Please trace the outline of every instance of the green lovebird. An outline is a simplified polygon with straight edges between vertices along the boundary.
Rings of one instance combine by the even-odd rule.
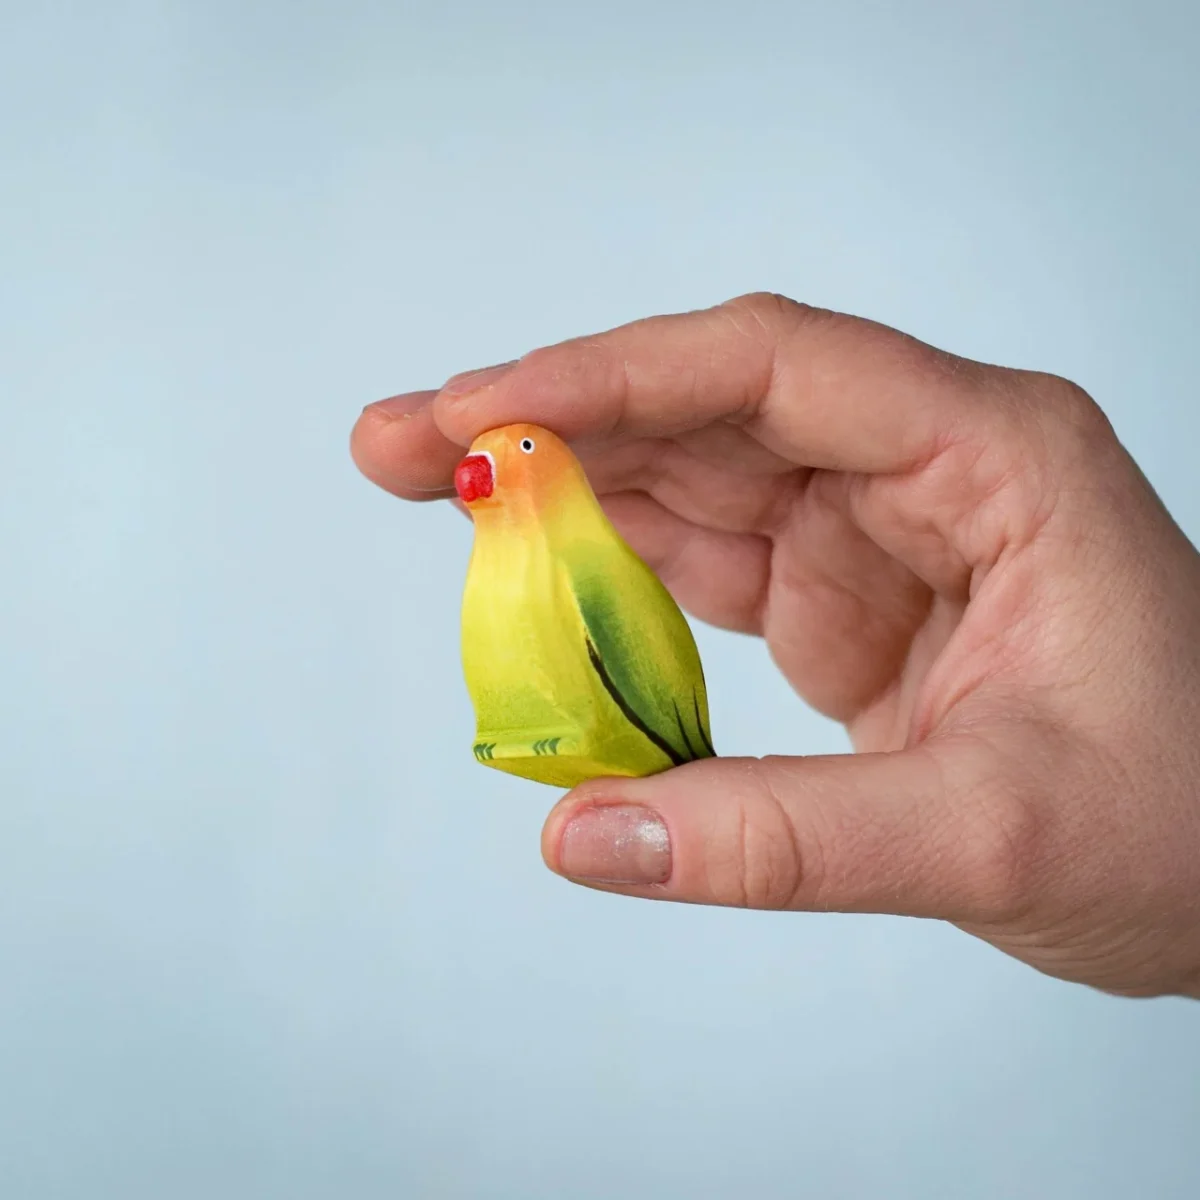
[[[455,472],[455,489],[474,520],[475,533],[462,610],[462,651],[465,676],[476,714],[475,758],[488,766],[560,788],[600,776],[646,776],[714,754],[702,665],[690,627],[662,582],[622,539],[604,513],[577,458],[562,440],[546,429],[521,423],[490,431],[477,438]]]

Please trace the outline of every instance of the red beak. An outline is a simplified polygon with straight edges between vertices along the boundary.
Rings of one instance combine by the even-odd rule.
[[[494,475],[490,458],[481,454],[471,454],[464,458],[457,467],[454,474],[454,484],[458,495],[463,502],[468,504],[479,499],[490,497],[494,489]]]

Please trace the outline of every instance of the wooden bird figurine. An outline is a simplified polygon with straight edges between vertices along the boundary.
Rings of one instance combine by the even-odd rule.
[[[520,424],[492,430],[477,438],[455,472],[455,489],[474,520],[475,533],[462,610],[462,651],[465,676],[476,714],[475,759],[488,766],[560,788],[603,775],[644,776],[714,754],[702,665],[689,625],[663,584],[617,533],[602,509],[577,458],[559,437],[538,426]]]

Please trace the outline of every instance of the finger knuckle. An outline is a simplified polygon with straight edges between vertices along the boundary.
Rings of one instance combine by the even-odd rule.
[[[1015,406],[1016,428],[1026,433],[1025,444],[1030,443],[1047,458],[1058,463],[1078,457],[1094,458],[1098,454],[1119,444],[1112,425],[1101,407],[1085,389],[1067,378],[1044,372],[1016,372],[1014,376],[1021,401]]]
[[[738,296],[720,306],[733,315],[749,317],[764,329],[777,333],[781,328],[789,328],[802,321],[826,314],[824,310],[798,301],[779,293],[768,291],[755,291]]]
[[[726,809],[727,835],[715,841],[719,848],[709,865],[710,886],[719,903],[754,909],[785,909],[792,906],[805,876],[795,830],[786,809],[774,793],[764,771],[755,768],[750,786],[738,790],[731,805]]]
[[[978,413],[979,418],[962,436],[949,440],[928,467],[925,478],[937,504],[948,495],[970,496],[972,503],[960,509],[953,532],[973,563],[987,566],[996,563],[1005,549],[1029,544],[1049,525],[1062,505],[1064,495],[1082,494],[1103,464],[1112,464],[1121,447],[1102,409],[1081,387],[1062,377],[1029,372],[1003,371],[992,376],[997,402]]]
[[[1047,372],[1034,372],[1028,376],[1033,382],[1035,390],[1041,399],[1044,407],[1064,418],[1085,425],[1092,423],[1104,423],[1104,415],[1098,404],[1083,387],[1068,378]]]
[[[518,361],[517,368],[524,375],[534,376],[551,375],[563,366],[565,356],[570,355],[570,349],[564,350],[563,345],[551,345],[536,348],[524,354]]]

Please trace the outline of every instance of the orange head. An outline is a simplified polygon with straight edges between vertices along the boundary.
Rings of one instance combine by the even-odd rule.
[[[565,443],[549,430],[530,424],[514,424],[485,432],[473,442],[468,453],[455,469],[454,484],[459,497],[472,513],[492,508],[506,508],[510,513],[521,510],[541,515],[565,500],[564,489],[585,478],[577,459]]]

